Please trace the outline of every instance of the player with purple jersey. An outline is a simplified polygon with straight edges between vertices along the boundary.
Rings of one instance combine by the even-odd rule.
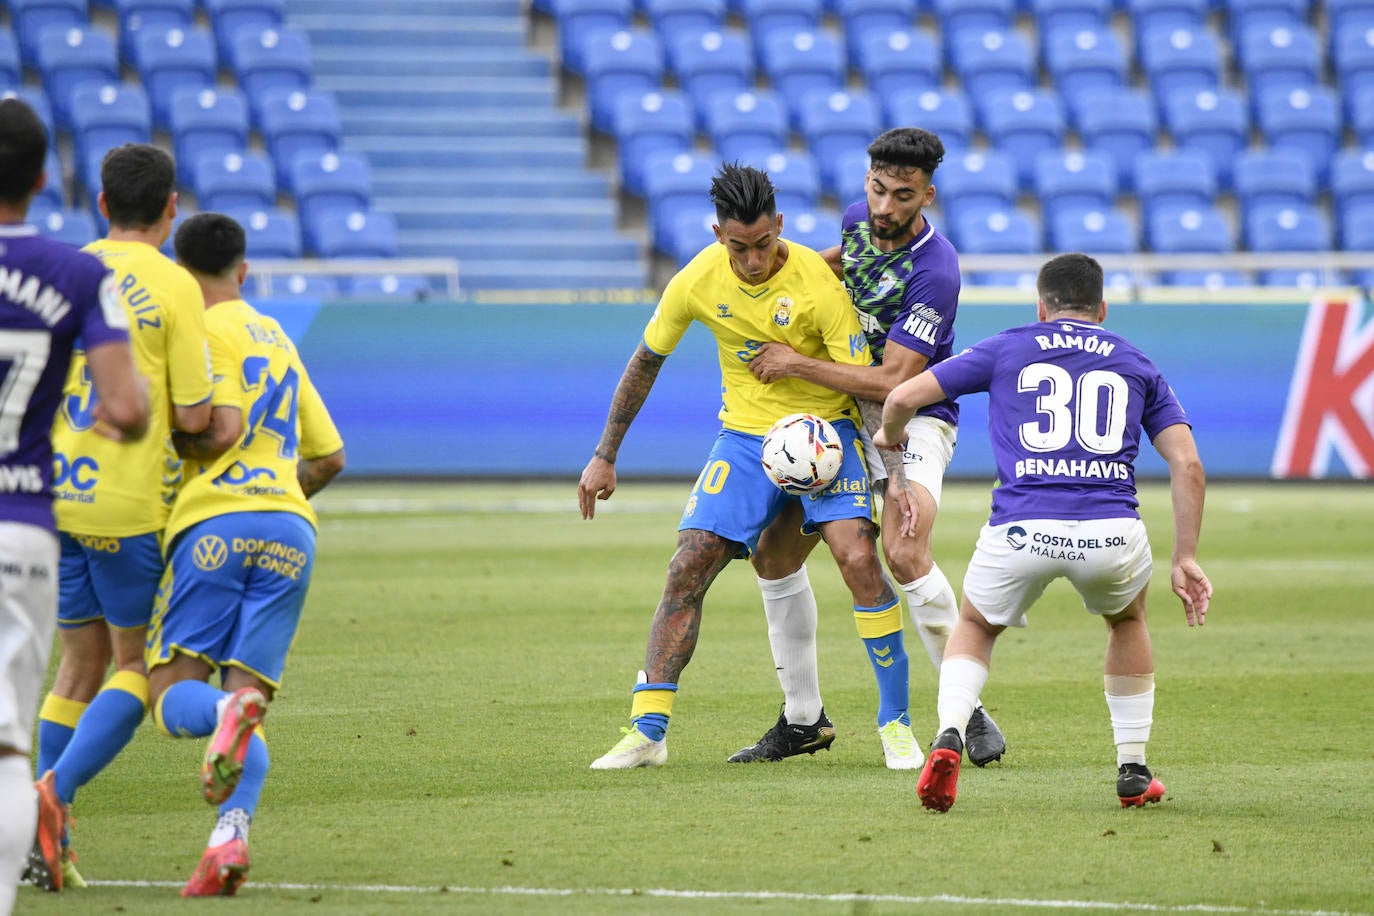
[[[133,367],[124,311],[115,297],[112,277],[98,259],[42,237],[25,220],[31,200],[47,179],[43,170],[48,143],[46,127],[26,104],[9,98],[0,102],[0,679],[0,823],[0,914],[12,911],[18,879],[36,832],[37,816],[60,821],[60,810],[39,810],[28,761],[36,712],[56,625],[58,547],[51,493],[54,471],[51,430],[75,344],[79,338],[91,355],[90,372],[100,399],[94,417],[111,438],[132,439],[143,435],[148,415],[147,393]],[[60,874],[60,848],[44,849],[44,866]]]
[[[845,285],[876,362],[868,367],[835,366],[803,357],[781,345],[766,344],[750,368],[763,382],[798,377],[856,396],[867,420],[893,387],[950,357],[954,348],[954,325],[961,286],[958,256],[953,246],[922,214],[936,197],[933,175],[945,152],[938,136],[916,128],[897,128],[883,133],[867,148],[870,160],[864,199],[849,206],[843,218],[841,243],[821,253]],[[910,500],[884,499],[881,520],[883,551],[889,567],[907,601],[924,646],[937,671],[959,612],[953,589],[931,554],[931,537],[941,497],[943,477],[956,445],[958,406],[947,400],[923,408],[908,424],[906,449],[900,455],[868,449],[868,464],[874,492],[887,496],[902,490]],[[856,621],[880,685],[879,734],[889,769],[918,769],[924,761],[909,724],[909,659],[905,647],[900,603],[877,614],[856,608]],[[1006,740],[980,704],[969,725],[968,759],[980,766],[1002,757]],[[783,629],[771,626],[776,614],[769,610],[770,635]]]
[[[1038,323],[1008,330],[984,341],[894,389],[884,406],[884,425],[874,442],[882,449],[902,448],[908,418],[921,406],[985,390],[989,396],[989,431],[999,474],[989,522],[982,530],[966,574],[959,621],[951,635],[941,670],[938,704],[939,731],[916,787],[925,807],[945,812],[954,802],[966,727],[986,680],[994,641],[1009,626],[1025,627],[1026,613],[1054,578],[1068,578],[1090,613],[1103,617],[1108,629],[1104,684],[1117,752],[1117,794],[1122,807],[1160,801],[1166,790],[1145,765],[1154,704],[1153,656],[1146,620],[1146,593],[1152,567],[1151,548],[1139,514],[1133,466],[1144,432],[1169,466],[1175,530],[1171,580],[1190,626],[1203,624],[1213,589],[1196,560],[1206,479],[1186,413],[1156,366],[1124,338],[1100,326],[1106,315],[1101,266],[1087,254],[1060,254],[1043,265],[1038,278]]]

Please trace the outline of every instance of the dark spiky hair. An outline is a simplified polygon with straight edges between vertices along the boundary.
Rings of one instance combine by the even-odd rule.
[[[935,134],[920,128],[904,127],[891,129],[878,136],[867,149],[872,169],[879,171],[904,171],[918,168],[929,178],[944,158],[945,150],[942,141]]]
[[[129,143],[108,151],[102,161],[101,180],[110,222],[113,226],[131,229],[148,229],[161,219],[176,185],[176,172],[172,157],[162,149],[149,144]]]
[[[1091,313],[1096,311],[1103,301],[1104,273],[1100,263],[1090,256],[1082,253],[1068,253],[1053,257],[1042,266],[1037,278],[1037,293],[1049,314],[1067,311]]]
[[[711,188],[711,199],[716,209],[718,224],[722,225],[728,220],[735,220],[745,225],[753,224],[762,216],[774,216],[776,212],[775,189],[767,174],[759,169],[734,163],[723,163],[713,178]]]
[[[213,277],[226,278],[244,260],[246,246],[246,234],[238,222],[224,214],[207,212],[194,215],[185,221],[176,232],[174,246],[178,262],[195,274]]]

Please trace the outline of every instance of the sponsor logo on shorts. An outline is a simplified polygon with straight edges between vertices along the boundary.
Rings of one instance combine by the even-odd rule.
[[[292,580],[298,580],[308,559],[305,552],[293,546],[274,541],[251,538],[234,538],[232,544],[235,554],[243,554],[242,567],[254,567],[271,572]]]
[[[194,564],[197,568],[206,571],[213,571],[222,567],[226,563],[228,552],[225,542],[217,536],[211,535],[204,535],[193,546],[192,556]]]
[[[1009,546],[1014,550],[1021,550],[1026,546],[1027,536],[1027,531],[1023,528],[1019,526],[1013,526],[1007,530],[1005,535]]]
[[[115,554],[119,553],[121,549],[121,543],[118,538],[82,535],[78,534],[73,536],[77,543],[87,550]]]

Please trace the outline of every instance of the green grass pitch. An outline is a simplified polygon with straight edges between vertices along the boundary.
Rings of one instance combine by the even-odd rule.
[[[626,481],[593,522],[579,519],[574,484],[340,484],[320,496],[321,534],[313,588],[283,688],[266,721],[273,766],[251,836],[253,868],[238,902],[206,905],[177,898],[214,821],[196,790],[201,741],[171,740],[145,725],[123,756],[78,796],[73,843],[92,888],[48,895],[23,887],[17,913],[186,913],[213,906],[257,914],[338,912],[881,913],[1117,912],[1292,913],[1374,912],[1374,486],[1214,484],[1209,494],[1201,558],[1217,590],[1206,628],[1190,631],[1166,580],[1171,531],[1167,487],[1150,483],[1141,494],[1157,557],[1151,611],[1159,687],[1149,762],[1170,791],[1161,805],[1126,812],[1114,799],[1114,753],[1100,679],[1105,627],[1085,614],[1068,586],[1057,582],[1031,614],[1030,627],[1000,640],[984,699],[1008,737],[1007,759],[982,771],[966,765],[956,806],[945,816],[924,811],[914,793],[916,774],[886,771],[873,719],[875,692],[841,580],[822,546],[809,563],[821,607],[820,655],[823,696],[840,735],[831,751],[770,765],[726,765],[725,758],[773,723],[780,699],[752,570],[734,563],[708,596],[700,642],[676,704],[666,768],[592,773],[586,765],[618,739],[688,485]],[[936,532],[936,556],[957,590],[989,497],[987,483],[950,483]],[[909,625],[914,729],[924,742],[934,735],[936,677]]]

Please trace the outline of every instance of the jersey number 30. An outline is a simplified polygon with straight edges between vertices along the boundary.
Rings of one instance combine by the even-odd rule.
[[[1040,421],[1023,423],[1019,431],[1020,442],[1028,451],[1042,453],[1058,451],[1068,445],[1072,437],[1086,450],[1095,454],[1115,454],[1121,450],[1126,423],[1129,389],[1125,380],[1117,373],[1105,370],[1093,370],[1084,373],[1075,380],[1066,370],[1054,364],[1032,363],[1023,369],[1018,378],[1018,390],[1023,393],[1037,393],[1036,408]]]

